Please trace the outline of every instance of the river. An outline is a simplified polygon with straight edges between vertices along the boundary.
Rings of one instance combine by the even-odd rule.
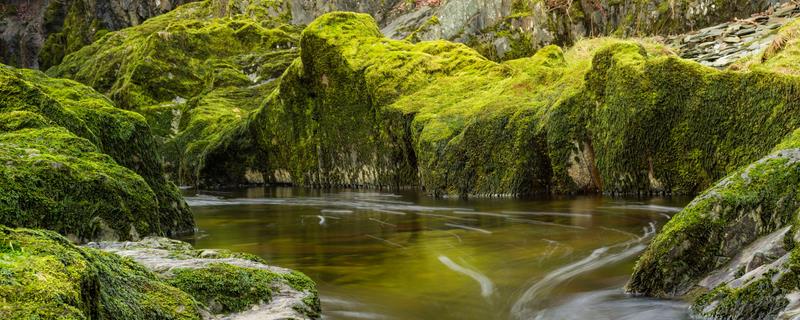
[[[635,261],[657,230],[689,200],[672,198],[626,199],[599,197],[574,197],[559,199],[479,199],[475,200],[433,199],[416,192],[391,193],[353,190],[325,191],[290,188],[252,188],[228,192],[188,192],[187,200],[194,211],[199,233],[187,240],[199,248],[222,248],[258,254],[271,264],[303,271],[319,285],[324,319],[688,319],[687,306],[684,302],[628,297],[621,291]]]

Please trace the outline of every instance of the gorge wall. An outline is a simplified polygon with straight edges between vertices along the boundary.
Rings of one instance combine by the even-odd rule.
[[[788,0],[748,0],[726,1],[691,0],[653,1],[561,0],[438,0],[344,1],[286,0],[281,2],[291,16],[290,23],[300,26],[306,25],[322,14],[334,11],[349,11],[367,13],[374,17],[385,35],[395,39],[407,39],[415,41],[441,39],[465,43],[476,49],[485,56],[495,60],[506,60],[528,56],[540,48],[549,44],[570,45],[582,38],[612,35],[617,36],[641,36],[679,34],[736,18],[744,18]],[[27,1],[13,0],[0,6],[0,63],[21,67],[46,69],[60,63],[63,57],[99,39],[108,32],[140,24],[147,19],[168,12],[190,0],[155,0],[139,1],[99,0],[45,0]],[[234,1],[215,0],[217,4],[224,6]]]

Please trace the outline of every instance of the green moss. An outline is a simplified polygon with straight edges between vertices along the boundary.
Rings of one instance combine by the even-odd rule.
[[[142,113],[154,129],[171,178],[178,183],[206,186],[247,184],[247,175],[258,170],[265,157],[252,150],[249,139],[237,140],[233,136],[245,127],[244,121],[251,110],[261,105],[261,100],[277,86],[277,79],[298,54],[296,48],[300,27],[288,25],[291,16],[288,6],[281,1],[232,2],[225,5],[209,0],[183,6],[167,14],[148,20],[141,25],[108,34],[98,41],[67,57],[63,63],[48,70],[48,74],[71,78],[89,85],[111,97],[118,106]]]
[[[699,298],[692,308],[695,313],[704,317],[715,319],[733,319],[737,320],[756,319],[766,319],[776,317],[790,302],[784,297],[787,292],[775,286],[769,277],[765,277],[752,281],[740,288],[732,289],[725,286],[721,286]]]
[[[12,319],[201,319],[200,313],[194,300],[188,295],[162,282],[153,274],[129,260],[110,254],[74,246],[64,238],[52,232],[21,229],[15,230],[0,226],[0,274],[4,275],[0,284],[0,317]]]
[[[680,295],[702,276],[720,266],[719,257],[733,257],[741,246],[792,222],[794,213],[800,208],[800,197],[795,188],[788,187],[800,183],[797,149],[776,150],[770,155],[733,173],[702,194],[667,224],[638,261],[628,287],[631,291],[657,296]],[[789,137],[785,144],[795,139],[796,134]]]
[[[104,236],[122,239],[136,238],[141,234],[173,234],[192,231],[193,225],[191,214],[176,187],[163,178],[162,163],[148,125],[140,115],[117,109],[104,97],[89,88],[72,81],[49,78],[38,72],[1,67],[0,72],[0,112],[4,121],[0,140],[6,146],[0,153],[5,165],[1,168],[4,184],[0,193],[2,208],[2,222],[9,225],[48,228],[86,240]]]
[[[225,264],[213,264],[201,269],[176,269],[172,271],[175,276],[167,281],[174,286],[190,294],[198,300],[202,302],[214,313],[227,313],[243,311],[253,305],[270,301],[272,293],[271,285],[279,275],[267,270],[248,268]]]

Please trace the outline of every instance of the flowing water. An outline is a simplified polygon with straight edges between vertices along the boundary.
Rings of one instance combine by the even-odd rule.
[[[347,190],[328,192],[288,188],[254,188],[235,192],[192,194],[186,199],[193,208],[199,231],[190,241],[198,248],[222,248],[258,254],[272,264],[302,271],[318,283],[325,319],[688,319],[687,307],[683,302],[627,297],[622,290],[635,261],[657,230],[688,201],[684,199],[665,199],[629,200],[594,197],[538,200],[490,199],[469,200],[434,199],[415,193],[384,193]]]

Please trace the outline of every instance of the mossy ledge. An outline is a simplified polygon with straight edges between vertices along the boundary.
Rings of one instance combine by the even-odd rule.
[[[88,87],[70,80],[49,78],[38,71],[16,69],[0,65],[0,116],[3,120],[0,130],[0,182],[0,223],[11,226],[20,226],[52,229],[80,241],[102,238],[123,240],[136,239],[144,235],[167,235],[193,232],[194,223],[190,212],[177,188],[163,177],[162,161],[149,127],[140,115],[115,108],[108,99]]]

